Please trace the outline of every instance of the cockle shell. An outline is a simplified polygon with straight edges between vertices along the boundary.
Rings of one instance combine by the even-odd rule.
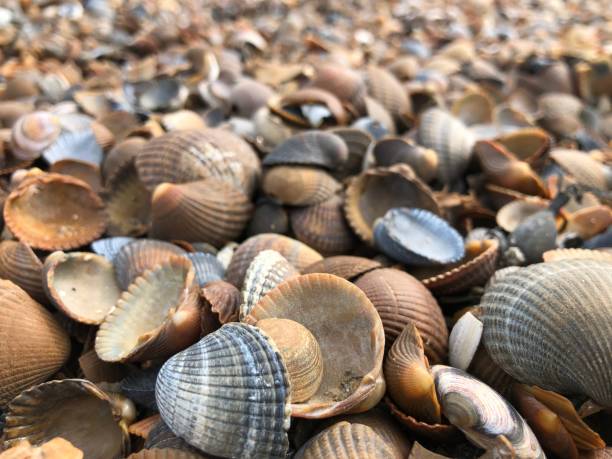
[[[274,91],[268,86],[258,81],[245,78],[238,82],[232,89],[230,95],[230,103],[239,116],[246,118],[251,118],[261,107],[265,107],[267,103],[274,95]]]
[[[558,164],[569,174],[575,178],[577,182],[583,185],[593,187],[600,190],[605,190],[609,189],[609,184],[606,178],[604,166],[587,154],[578,150],[560,149],[553,149],[550,154],[551,158]]]
[[[252,217],[247,226],[245,234],[248,237],[264,233],[270,233],[287,234],[289,231],[289,219],[287,211],[283,205],[273,198],[264,197],[257,200]]]
[[[149,449],[158,448],[163,448],[176,449],[193,453],[201,452],[184,440],[175,435],[161,418],[155,427],[152,428],[146,441],[145,442],[144,447]],[[153,385],[153,398],[155,398],[155,382]]]
[[[231,323],[208,335],[197,343],[170,358],[161,369],[156,383],[156,399],[162,418],[174,432],[192,445],[210,454],[227,457],[284,458],[289,446],[287,435],[290,419],[290,390],[287,371],[274,345],[267,336],[254,327],[245,324]]]
[[[101,165],[103,158],[103,152],[101,147],[92,130],[88,130],[73,132],[68,131],[64,132],[54,141],[52,145],[43,152],[43,157],[49,164],[53,164],[59,161],[69,159],[78,160],[97,165]]]
[[[284,204],[299,206],[306,206],[316,204],[325,201],[335,194],[342,186],[329,174],[323,170],[312,167],[304,166],[275,166],[265,171],[262,182],[262,189],[267,195],[277,199]]]
[[[549,262],[570,259],[591,259],[612,262],[612,253],[606,251],[586,249],[557,249],[544,252],[543,257],[544,262]]]
[[[324,168],[333,171],[342,167],[348,159],[349,155],[348,147],[341,137],[325,131],[314,130],[296,134],[275,147],[264,159],[262,163],[264,166],[285,165],[298,165],[315,166]]]
[[[370,145],[373,141],[372,137],[367,131],[352,127],[336,127],[328,131],[343,139],[348,149],[348,158],[343,167],[338,171],[336,171],[336,176],[342,178],[358,174],[362,169],[363,160]]]
[[[53,143],[59,135],[61,131],[59,120],[56,116],[50,113],[41,111],[37,111],[21,116],[15,123],[12,128],[11,139],[12,154],[19,160],[33,160],[39,157],[44,149]]]
[[[138,153],[147,142],[147,140],[142,137],[130,137],[117,144],[107,153],[102,164],[102,173],[105,183],[107,184],[115,181],[115,177],[126,168],[133,164],[135,158]]]
[[[104,256],[107,259],[112,262],[119,251],[123,246],[129,243],[134,241],[136,239],[129,237],[111,237],[99,239],[91,243],[91,250],[97,254]]]
[[[213,254],[201,252],[192,252],[184,255],[184,257],[191,261],[195,272],[196,281],[199,287],[203,287],[207,284],[211,282],[222,280],[224,276],[225,269],[221,262]]]
[[[302,270],[302,274],[317,273],[325,273],[332,274],[350,281],[352,281],[361,275],[383,266],[377,261],[368,258],[353,256],[340,255],[338,256],[328,257],[316,262]]]
[[[539,211],[548,208],[548,203],[546,200],[535,198],[531,198],[523,200],[518,199],[510,202],[498,210],[496,217],[497,224],[506,231],[511,232],[515,230],[525,219]]]
[[[100,193],[103,189],[99,166],[88,162],[74,159],[64,159],[53,163],[49,168],[49,172],[74,177],[81,180],[89,185],[94,192]]]
[[[279,98],[273,98],[268,103],[268,107],[272,112],[293,124],[306,128],[317,128],[332,125],[346,125],[349,120],[349,115],[342,105],[340,100],[333,94],[325,90],[313,87],[307,87],[285,95]],[[309,107],[321,108],[321,113],[316,116],[309,116]]]
[[[518,159],[526,162],[533,167],[540,167],[544,162],[551,145],[551,139],[547,132],[538,128],[524,128],[502,135],[495,140],[502,145]]]
[[[469,90],[453,102],[451,110],[453,114],[467,126],[490,123],[493,121],[494,107],[494,101],[486,92],[482,91]]]
[[[411,103],[407,93],[394,75],[385,69],[371,65],[366,70],[364,76],[369,95],[376,100],[399,122],[405,122],[411,114]]]
[[[363,80],[358,73],[344,66],[331,64],[325,64],[317,67],[315,76],[311,83],[315,87],[325,90],[333,94],[342,102],[350,104],[352,108],[360,112],[363,110],[364,100],[367,89]]]
[[[28,245],[20,242],[9,240],[5,240],[0,243],[0,278],[6,279],[11,281],[23,289],[34,299],[39,302],[45,303],[47,299],[41,280],[42,263],[38,257]]]
[[[519,248],[525,257],[526,263],[537,263],[541,261],[543,253],[556,248],[556,242],[557,232],[555,219],[551,211],[547,209],[535,213],[526,218],[512,233],[510,241]]]
[[[155,385],[159,367],[155,367],[142,370],[133,367],[130,372],[120,383],[120,391],[131,400],[138,405],[143,406],[152,410],[157,410],[155,395]]]
[[[608,289],[612,278],[612,264],[604,261],[575,259],[536,264],[507,275],[487,289],[481,301],[484,327],[484,343],[492,358],[499,366],[519,381],[562,393],[586,395],[602,406],[612,406],[612,391],[609,382],[612,378],[612,366],[610,362],[612,345],[610,338],[612,294]]]

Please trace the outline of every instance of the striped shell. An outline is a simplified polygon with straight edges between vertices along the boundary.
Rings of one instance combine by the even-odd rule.
[[[612,263],[594,260],[563,260],[530,266],[504,277],[489,288],[482,299],[484,330],[484,343],[493,360],[518,381],[563,393],[586,395],[602,406],[612,406],[612,387],[609,383],[612,379],[612,342],[609,331],[612,326],[612,293],[610,287],[612,280]]]
[[[302,270],[302,274],[317,273],[325,273],[332,274],[350,281],[352,281],[361,275],[383,266],[377,261],[368,258],[353,256],[340,255],[340,256],[327,257],[313,264]]]
[[[612,263],[612,253],[606,251],[586,249],[557,249],[544,252],[543,257],[544,262],[550,262],[562,260],[577,259],[589,259],[607,261]]]
[[[202,459],[207,457],[198,453],[185,451],[179,449],[169,448],[154,448],[152,449],[143,449],[136,453],[131,454],[127,459]]]
[[[330,64],[326,64],[317,66],[315,76],[311,83],[315,87],[325,90],[335,95],[342,102],[350,104],[353,108],[360,112],[363,109],[364,99],[367,90],[364,82],[360,75],[349,68],[339,65]]]
[[[137,404],[152,410],[157,410],[155,395],[155,385],[159,368],[149,368],[145,370],[134,368],[120,383],[120,392]]]
[[[352,127],[337,127],[328,131],[343,139],[348,149],[348,158],[344,165],[340,170],[336,171],[336,176],[342,178],[358,174],[361,172],[364,158],[369,147],[373,140],[372,136],[368,132],[364,130]]]
[[[5,240],[0,243],[0,278],[10,280],[28,293],[35,300],[42,303],[47,303],[47,298],[41,280],[42,264],[40,260],[31,248],[25,244],[20,242],[9,240]]]
[[[551,139],[547,132],[538,128],[524,128],[502,135],[495,140],[502,145],[516,157],[520,160],[525,161],[533,167],[537,167],[543,164],[547,156],[551,143]]]
[[[551,158],[558,164],[568,173],[575,178],[578,183],[586,186],[593,187],[600,190],[605,190],[609,189],[609,184],[606,178],[605,169],[603,165],[587,154],[578,150],[560,149],[554,149],[550,154]]]
[[[267,337],[257,329],[248,325],[235,323],[225,325],[185,350],[171,357],[160,370],[156,386],[156,399],[162,418],[175,433],[197,448],[210,454],[227,457],[284,458],[289,446],[286,430],[289,426],[289,385],[287,372],[278,353]]]
[[[130,137],[115,145],[106,155],[102,164],[102,173],[105,183],[113,182],[116,176],[127,167],[133,164],[134,160],[138,153],[147,142],[147,140],[141,137]]]
[[[301,166],[274,166],[266,171],[263,176],[262,187],[265,194],[274,198],[278,199],[281,203],[296,206],[306,206],[316,204],[325,201],[335,194],[342,186],[330,175],[324,171],[313,167]]]
[[[365,72],[364,79],[370,96],[376,100],[398,121],[405,120],[411,113],[411,103],[407,93],[394,75],[381,67],[369,66]]]
[[[149,432],[149,435],[145,442],[144,447],[149,449],[158,448],[168,448],[195,453],[202,453],[184,440],[175,435],[161,418],[156,426]],[[155,400],[155,381],[153,387],[153,397]]]
[[[183,255],[192,263],[195,273],[196,281],[199,287],[203,287],[207,284],[211,282],[222,280],[224,276],[225,269],[221,262],[213,254],[201,252],[193,252]]]
[[[99,239],[91,243],[91,248],[94,253],[104,256],[107,259],[112,262],[119,251],[123,246],[129,243],[134,241],[136,239],[129,237],[110,237],[106,238]]]

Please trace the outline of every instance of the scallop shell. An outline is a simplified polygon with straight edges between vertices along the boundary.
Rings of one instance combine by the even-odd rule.
[[[316,394],[305,403],[292,403],[291,408],[293,417],[320,418],[345,412],[359,405],[377,388],[377,379],[381,372],[384,347],[384,334],[381,321],[370,301],[357,287],[345,280],[329,274],[308,274],[287,280],[264,296],[245,319],[246,323],[256,325],[260,320],[274,317],[294,320],[307,328],[318,341],[323,359],[323,380]],[[361,351],[357,354],[351,351],[357,348]],[[330,327],[330,322],[336,326]]]
[[[317,273],[325,273],[332,274],[350,281],[352,281],[363,274],[383,266],[377,261],[362,257],[341,255],[339,256],[328,257],[316,262],[302,270],[302,274]]]
[[[237,238],[243,231],[250,217],[252,210],[252,206],[247,196],[224,181],[210,177],[203,180],[182,184],[164,183],[155,188],[152,198],[152,223],[151,236],[162,239],[179,239],[187,241],[201,241],[208,242],[217,247]]]
[[[84,182],[70,177],[54,174],[45,174],[25,181],[7,197],[4,208],[4,219],[9,229],[18,239],[34,248],[46,250],[63,250],[76,248],[85,245],[99,237],[105,231],[106,225],[103,202]]]
[[[399,137],[386,137],[376,142],[373,147],[372,153],[376,161],[377,166],[384,167],[389,167],[395,164],[401,163],[408,164],[423,181],[428,182],[436,177],[438,165],[438,157],[435,151],[421,147],[413,142]]]
[[[555,219],[550,210],[544,210],[535,213],[525,219],[511,234],[511,242],[519,248],[525,257],[527,264],[541,262],[543,253],[556,248],[556,242],[557,232]]]
[[[286,431],[289,426],[289,403],[290,392],[287,372],[279,354],[266,336],[256,328],[243,324],[231,323],[208,335],[197,343],[170,358],[160,370],[156,386],[156,397],[161,416],[173,431],[192,445],[210,454],[229,457],[285,458],[289,445]]]
[[[511,444],[517,458],[530,459],[538,458],[543,459],[545,456],[535,436],[525,421],[511,405],[491,388],[461,370],[441,365],[437,365],[431,368],[436,382],[436,388],[443,412],[450,422],[464,432],[470,441],[479,446],[488,450],[496,447],[499,435],[503,435]]]
[[[371,169],[358,176],[351,181],[346,191],[345,204],[344,210],[349,224],[361,239],[369,243],[373,243],[373,232],[372,228],[376,220],[384,215],[389,209],[403,206],[421,208],[439,214],[440,210],[431,190],[428,186],[418,179],[410,167],[403,164],[398,164],[389,168],[379,168]]]
[[[33,160],[39,157],[45,148],[52,144],[60,134],[61,130],[59,119],[54,115],[50,113],[42,111],[36,111],[24,115],[19,118],[12,127],[11,136],[11,150],[14,157],[20,160]]]
[[[144,449],[127,457],[127,459],[201,459],[207,457],[200,454],[171,448],[156,448],[152,449]]]
[[[425,343],[425,352],[430,362],[436,363],[445,361],[448,349],[448,332],[442,311],[435,299],[427,289],[416,279],[407,273],[393,268],[381,268],[369,272],[358,279],[355,283],[368,297],[378,312],[382,320],[386,339],[386,344],[389,348],[395,339],[401,334],[407,324],[413,322],[416,326]]]
[[[92,130],[88,130],[73,132],[65,131],[55,140],[51,146],[45,149],[42,155],[45,160],[50,164],[67,159],[72,159],[86,162],[97,165],[101,165],[103,158],[103,151]]]
[[[32,249],[27,245],[21,242],[5,240],[0,243],[0,278],[6,279],[11,281],[26,291],[35,300],[42,303],[47,303],[47,298],[41,281],[42,263]]]
[[[201,314],[201,325],[202,335],[204,336],[216,330],[226,323],[238,321],[240,305],[242,300],[242,296],[239,290],[230,283],[221,280],[211,282],[201,288],[200,295],[202,307]]]
[[[143,274],[132,283],[127,291],[123,292],[115,307],[107,316],[97,332],[95,344],[96,351],[102,360],[112,362],[141,361],[169,356],[193,343],[200,336],[200,316],[194,270],[190,262],[183,258],[174,257]]]
[[[224,266],[221,263],[216,257],[217,256],[208,253],[198,252],[188,253],[183,256],[189,260],[190,260],[194,268],[195,272],[196,281],[199,287],[203,287],[207,284],[211,282],[222,280],[224,276],[225,270]]]
[[[262,189],[267,195],[277,199],[284,204],[299,206],[306,206],[319,203],[328,199],[336,193],[342,186],[330,175],[325,171],[311,167],[303,166],[276,166],[269,169],[263,176]]]
[[[240,307],[240,319],[243,320],[250,312],[253,308],[267,293],[278,285],[286,280],[299,275],[299,271],[277,251],[273,250],[262,250],[251,262],[245,274],[242,292],[242,303]]]
[[[462,176],[470,160],[475,140],[471,132],[457,119],[448,113],[438,108],[430,108],[421,114],[417,136],[417,142],[427,148],[433,149],[438,154],[438,179],[444,183],[450,185]]]
[[[68,441],[60,437],[56,437],[48,441],[37,447],[33,447],[27,440],[20,440],[13,446],[4,452],[0,454],[0,459],[22,459],[42,457],[46,459],[83,459],[83,452],[75,447]]]
[[[444,220],[432,213],[422,209],[394,208],[387,211],[383,218],[376,221],[374,228],[374,237],[375,245],[386,255],[402,263],[420,266],[454,263],[462,259],[465,253],[463,240],[459,233]]]
[[[591,259],[612,262],[612,253],[604,251],[587,249],[557,249],[544,252],[543,257],[544,262],[549,262],[573,259]]]
[[[4,445],[9,446],[23,439],[39,444],[52,439],[59,433],[84,453],[85,457],[95,459],[121,459],[129,448],[129,435],[126,427],[122,425],[121,413],[109,397],[91,382],[81,379],[65,379],[58,381],[52,381],[35,386],[23,392],[8,404],[7,423],[4,432]]]
[[[585,153],[576,150],[562,149],[553,149],[550,154],[551,158],[558,164],[568,173],[575,178],[578,183],[601,190],[605,190],[609,189],[603,165]]]
[[[513,231],[528,217],[540,211],[548,208],[548,201],[537,199],[528,199],[522,200],[518,199],[510,202],[498,210],[496,217],[496,222],[500,227],[509,232]]]
[[[127,244],[131,242],[135,241],[135,239],[131,237],[110,237],[108,238],[99,239],[91,243],[91,248],[96,254],[104,256],[109,261],[113,262],[115,257],[122,247]]]
[[[151,224],[151,194],[144,186],[140,180],[133,165],[130,165],[114,176],[112,182],[107,183],[110,190],[106,198],[106,209],[108,217],[108,234],[115,236],[138,236],[147,232]]]
[[[537,128],[522,128],[498,137],[496,141],[504,147],[518,159],[526,162],[533,167],[538,167],[542,165],[546,159],[552,142],[550,137],[545,130]]]
[[[586,395],[602,406],[612,406],[612,392],[609,382],[612,377],[612,366],[609,361],[612,354],[610,336],[612,295],[608,288],[612,279],[611,263],[594,260],[564,260],[533,265],[506,276],[487,289],[482,299],[484,330],[484,343],[494,361],[519,381],[562,393]],[[528,325],[516,327],[517,323]]]
[[[68,359],[70,352],[70,341],[67,335],[47,310],[30,298],[21,288],[7,280],[0,280],[0,339],[3,344],[0,348],[0,406],[4,405],[21,391],[33,385],[44,381],[57,371]]]
[[[388,71],[382,68],[371,65],[366,68],[364,77],[369,95],[376,100],[394,117],[396,121],[405,122],[407,117],[411,115],[411,103],[407,93],[394,75]]]

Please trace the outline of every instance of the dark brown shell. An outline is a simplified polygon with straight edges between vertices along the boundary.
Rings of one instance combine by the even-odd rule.
[[[41,277],[42,267],[42,263],[32,249],[27,245],[18,241],[5,240],[0,243],[0,278],[6,279],[11,281],[23,289],[38,302],[46,303],[47,299],[43,287]]]
[[[368,258],[353,256],[340,255],[338,256],[328,257],[316,262],[302,270],[302,274],[317,273],[326,273],[335,275],[351,281],[361,275],[383,266],[377,261]]]
[[[214,331],[229,322],[238,321],[240,305],[242,301],[242,296],[239,290],[233,285],[224,281],[213,281],[201,288],[200,293],[202,307],[201,312],[201,322],[202,336]]]

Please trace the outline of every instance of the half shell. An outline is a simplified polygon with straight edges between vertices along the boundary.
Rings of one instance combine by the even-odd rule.
[[[42,111],[36,111],[24,115],[18,119],[12,127],[11,136],[11,149],[14,156],[20,160],[33,160],[39,157],[44,149],[53,143],[59,135],[61,131],[61,126],[58,117],[50,113]]]
[[[400,163],[408,164],[423,181],[428,182],[436,177],[438,165],[438,158],[435,151],[418,145],[411,141],[401,138],[388,137],[377,141],[373,148],[372,153],[378,166],[385,167],[389,167],[395,164]]]
[[[601,190],[607,190],[609,186],[606,176],[604,166],[587,154],[578,150],[560,149],[554,149],[550,154],[551,158],[558,164],[568,173],[575,178],[578,183],[584,185],[592,187]]]
[[[376,100],[395,118],[396,122],[406,122],[411,113],[411,102],[406,92],[397,78],[390,72],[382,68],[371,65],[366,69],[364,77],[369,95]]]
[[[47,298],[41,280],[42,264],[39,258],[29,246],[21,242],[5,240],[0,243],[0,278],[9,280],[23,289],[35,300],[42,303],[47,303]]]
[[[328,199],[336,193],[342,186],[330,175],[324,171],[313,167],[301,166],[275,166],[265,172],[263,179],[262,186],[263,191],[268,195],[277,199],[284,204],[299,206],[306,206],[319,203]]]
[[[291,137],[280,144],[270,153],[265,157],[262,163],[264,166],[285,165],[298,165],[317,166],[333,171],[342,167],[348,159],[349,153],[346,143],[338,136],[328,132],[314,130],[297,134]]]
[[[226,323],[239,321],[239,311],[242,298],[239,290],[233,284],[220,280],[211,282],[201,288],[200,295],[202,307],[201,314],[201,330],[203,336],[213,332]]]

